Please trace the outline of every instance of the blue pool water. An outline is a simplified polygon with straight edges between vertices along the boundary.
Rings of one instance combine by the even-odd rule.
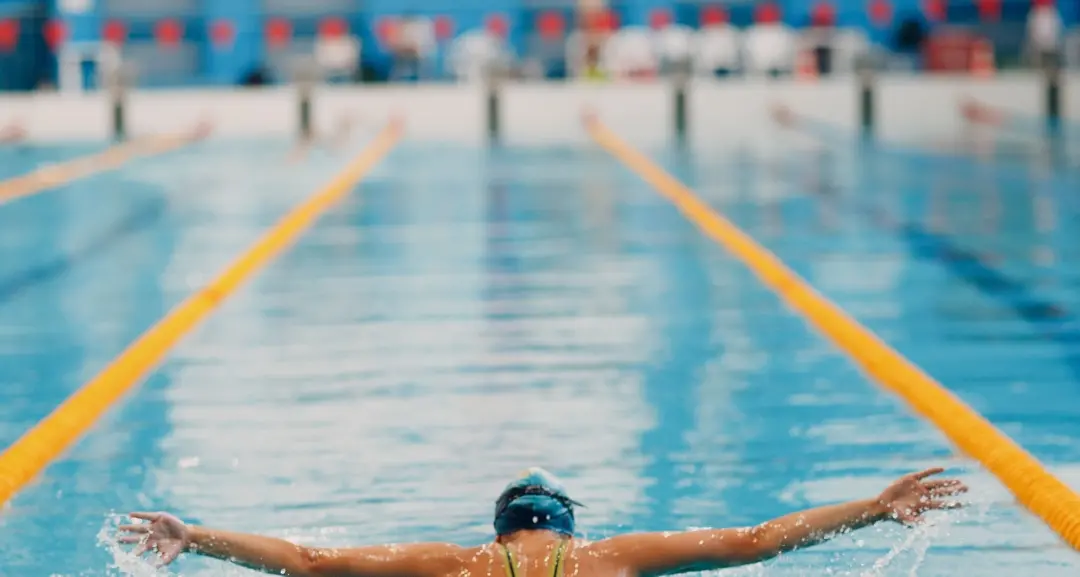
[[[18,145],[0,145],[0,179],[5,180],[25,174],[37,169],[69,159],[97,152],[103,149],[103,145],[93,144],[70,145],[64,146],[42,146],[26,144]]]
[[[562,475],[574,496],[589,506],[578,514],[584,532],[595,538],[623,531],[752,524],[803,507],[874,495],[902,473],[942,463],[973,485],[969,509],[931,516],[919,529],[879,526],[767,564],[723,572],[732,575],[820,576],[1076,575],[1080,561],[975,463],[954,454],[941,435],[872,383],[735,261],[614,160],[597,149],[541,148],[475,149],[405,142],[352,195],[185,340],[153,376],[0,513],[0,575],[154,575],[110,543],[111,514],[137,509],[168,510],[191,522],[285,537],[307,544],[334,545],[445,539],[469,545],[490,538],[492,501],[507,479],[527,465],[543,465]],[[1080,221],[1065,209],[1075,175],[1058,168],[1042,179],[1023,159],[941,162],[938,156],[832,146],[827,156],[795,144],[784,150],[649,151],[662,163],[847,310],[997,423],[1075,488],[1080,482]],[[219,271],[291,206],[328,180],[346,157],[323,154],[289,166],[286,143],[212,142],[0,207],[0,441],[6,446],[102,367],[166,311]],[[181,575],[246,575],[252,572],[186,557],[171,568]],[[28,164],[76,152],[35,148]]]

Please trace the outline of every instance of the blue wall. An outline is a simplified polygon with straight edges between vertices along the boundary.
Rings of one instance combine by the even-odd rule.
[[[0,52],[0,90],[26,90],[35,87],[41,79],[49,76],[51,60],[48,55],[39,24],[44,14],[43,2],[23,0],[0,0],[0,19],[14,18],[19,22],[20,32],[17,44],[12,52]]]
[[[177,4],[171,0],[143,0],[139,3],[141,16],[129,24],[130,41],[152,44],[153,23],[160,18],[177,17],[185,23],[185,41],[196,47],[197,59],[191,72],[164,82],[178,84],[234,84],[256,67],[268,63],[263,34],[265,0],[186,0],[188,14],[175,14]],[[344,14],[331,10],[351,3],[347,0],[311,0],[303,7],[304,15],[292,17],[295,36],[312,39],[322,16],[343,16],[363,42],[365,63],[377,70],[386,68],[387,56],[381,53],[372,29],[380,17],[411,14],[451,16],[457,32],[482,26],[486,14],[501,13],[510,23],[510,39],[520,53],[532,28],[539,2],[528,0],[415,0],[403,8],[401,0],[367,0],[350,4],[361,7]],[[92,0],[89,13],[71,16],[58,12],[59,0],[0,0],[0,17],[16,15],[24,19],[19,47],[15,54],[0,54],[0,89],[25,89],[34,86],[40,78],[52,76],[55,65],[42,40],[41,25],[45,18],[57,17],[66,24],[71,41],[97,41],[104,22],[105,0]],[[839,25],[865,27],[876,42],[891,43],[897,22],[910,17],[922,19],[921,0],[894,0],[894,24],[885,30],[872,26],[866,13],[867,0],[834,0]],[[652,9],[668,8],[677,22],[695,26],[702,2],[683,0],[609,0],[623,25],[646,25]],[[788,24],[806,25],[814,0],[778,0]],[[217,20],[230,21],[235,29],[234,41],[229,47],[214,47],[209,41],[211,28]],[[726,3],[734,23],[742,26],[753,20],[754,2],[731,0]],[[950,0],[949,18],[970,22],[978,19],[973,0]],[[1080,16],[1080,0],[1059,0],[1059,7],[1067,23],[1075,24]],[[1030,0],[1004,0],[1006,18],[1022,20]],[[572,2],[552,0],[551,5],[570,6]],[[573,11],[565,9],[568,18]]]

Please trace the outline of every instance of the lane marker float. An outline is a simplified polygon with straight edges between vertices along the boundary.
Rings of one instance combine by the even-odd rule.
[[[1002,482],[1022,504],[1076,550],[1080,550],[1080,496],[1052,474],[1035,458],[985,418],[817,291],[773,254],[698,198],[692,190],[628,144],[590,114],[584,118],[586,130],[595,142],[670,201],[706,235],[721,245],[753,271],[760,280],[843,351],[882,386],[904,399],[915,411],[933,424],[964,452],[977,460]]]
[[[0,506],[6,502],[82,436],[101,416],[157,366],[168,352],[188,333],[211,313],[244,282],[294,242],[319,216],[345,196],[400,140],[403,130],[402,122],[395,120],[389,124],[325,187],[289,212],[206,286],[191,295],[145,332],[96,376],[85,384],[0,455]]]
[[[153,156],[165,153],[204,139],[209,133],[208,125],[201,124],[189,132],[176,135],[150,136],[136,139],[110,147],[103,151],[39,168],[29,173],[0,182],[0,205],[45,191],[71,182],[75,180],[117,168],[137,158]]]

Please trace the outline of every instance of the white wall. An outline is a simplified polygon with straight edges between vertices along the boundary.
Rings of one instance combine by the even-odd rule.
[[[641,146],[664,145],[674,139],[674,103],[672,86],[659,83],[597,84],[575,83],[511,84],[502,87],[500,118],[504,141],[513,144],[586,144],[587,137],[580,123],[585,108],[594,109],[603,121],[630,141]],[[695,147],[739,145],[766,146],[782,139],[768,113],[773,106],[780,103],[815,119],[853,130],[859,126],[858,87],[852,78],[813,82],[735,79],[695,81],[688,92],[689,138]],[[485,89],[474,85],[320,87],[314,95],[313,121],[320,132],[332,131],[338,119],[348,115],[365,127],[378,126],[396,113],[406,118],[410,139],[482,144],[487,136]],[[1043,114],[1043,86],[1037,74],[1005,74],[989,79],[895,75],[879,79],[876,116],[878,133],[886,139],[926,139],[955,136],[962,127],[957,104],[965,96],[1034,116]],[[137,91],[128,96],[128,127],[132,134],[160,133],[186,129],[202,119],[213,120],[218,137],[292,137],[299,129],[297,94],[292,88]],[[108,139],[111,125],[110,106],[105,96],[28,95],[0,96],[0,125],[19,119],[35,141]],[[1080,122],[1080,76],[1074,75],[1065,83],[1065,114]]]
[[[1002,107],[1012,111],[1036,115],[1043,114],[1044,91],[1042,79],[1035,73],[1015,73],[984,79],[961,76],[894,76],[881,78],[877,86],[877,134],[883,139],[918,140],[939,135],[956,135],[963,127],[962,117],[958,114],[958,103],[967,96],[986,104]]]
[[[112,132],[110,104],[107,98],[101,94],[71,95],[56,93],[43,93],[45,94],[0,96],[0,127],[10,122],[19,122],[30,131],[30,137],[36,140],[46,141],[99,140],[109,138]]]
[[[539,83],[507,85],[502,92],[501,115],[506,143],[586,143],[588,138],[581,121],[583,110],[591,108],[605,124],[629,140],[640,145],[662,145],[671,141],[674,109],[671,86],[664,84],[604,84],[576,82],[563,84]]]
[[[1080,72],[1068,76],[1064,84],[1063,105],[1064,110],[1063,113],[1064,117],[1076,122],[1080,122]]]
[[[357,125],[376,126],[386,122],[395,112],[406,116],[410,136],[415,138],[481,141],[484,134],[481,96],[478,89],[453,86],[404,87],[400,86],[375,86],[362,88],[321,87],[312,94],[312,120],[317,133],[332,134],[341,118],[350,117]],[[143,91],[129,95],[128,120],[131,135],[185,130],[204,118],[213,121],[216,135],[224,137],[281,136],[296,134],[299,129],[299,95],[292,87],[275,87],[260,90],[176,91]]]
[[[687,100],[691,121],[688,128],[690,141],[695,147],[723,146],[733,142],[755,147],[767,147],[791,135],[779,132],[775,123],[770,120],[770,111],[778,105],[784,105],[797,113],[853,130],[859,128],[858,86],[851,79],[841,79],[812,83],[788,80],[771,81],[763,79],[739,81],[702,81],[695,83]]]
[[[216,135],[224,137],[265,136],[296,133],[298,123],[298,107],[294,90],[275,87],[261,90],[222,90],[214,91],[192,90],[146,91],[134,92],[127,97],[127,124],[130,134],[134,136],[156,133],[184,131],[203,119],[213,122]]]
[[[395,86],[376,85],[368,87],[323,87],[315,94],[313,120],[318,130],[329,132],[341,116],[347,115],[366,126],[379,126],[397,113],[405,118],[408,137],[412,139],[458,141],[478,144],[485,141],[487,133],[484,94],[479,86],[451,85]]]

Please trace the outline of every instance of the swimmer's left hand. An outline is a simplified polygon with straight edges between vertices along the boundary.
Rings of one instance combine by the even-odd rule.
[[[156,551],[160,556],[159,565],[164,566],[172,562],[191,545],[191,533],[188,527],[179,519],[167,513],[148,513],[136,512],[129,515],[133,519],[148,521],[148,523],[121,525],[118,529],[125,534],[119,537],[118,542],[128,544],[139,544],[132,553],[139,557],[149,551]]]
[[[878,498],[878,502],[884,509],[885,514],[891,519],[908,524],[917,522],[924,513],[931,510],[953,509],[961,506],[959,502],[949,498],[966,492],[969,488],[960,481],[953,479],[943,479],[925,480],[929,477],[944,472],[944,468],[933,468],[906,475],[895,482],[882,492]]]

